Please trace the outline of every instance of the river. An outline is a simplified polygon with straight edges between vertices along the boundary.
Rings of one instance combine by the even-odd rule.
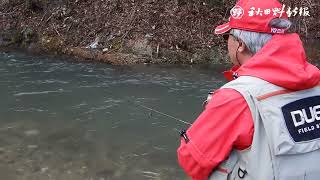
[[[148,110],[150,108],[183,120],[192,123],[202,110],[202,103],[206,98],[208,91],[219,88],[224,82],[221,73],[226,68],[222,66],[208,67],[143,65],[131,66],[112,66],[107,64],[78,62],[66,58],[41,56],[37,57],[20,53],[0,53],[0,173],[1,179],[12,180],[119,180],[128,179],[132,180],[155,179],[163,180],[176,179],[187,179],[177,162],[176,149],[179,144],[178,130],[189,126],[173,118]]]

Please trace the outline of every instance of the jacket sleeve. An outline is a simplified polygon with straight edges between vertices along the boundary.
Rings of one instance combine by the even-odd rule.
[[[253,121],[250,110],[246,102],[240,93],[232,89],[220,89],[214,93],[212,98],[204,110],[189,129],[187,130],[186,134],[189,140],[187,143],[182,137],[181,140],[181,144],[177,151],[178,159],[180,165],[185,171],[185,172],[195,180],[202,180],[207,179],[210,174],[221,162],[227,158],[233,148],[241,150],[250,147],[252,140],[254,127],[253,126]]]

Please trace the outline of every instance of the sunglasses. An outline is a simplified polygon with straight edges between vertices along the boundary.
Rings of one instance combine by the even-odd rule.
[[[235,36],[231,33],[226,33],[222,35],[224,36],[223,37],[225,41],[228,41],[230,35],[231,36]]]

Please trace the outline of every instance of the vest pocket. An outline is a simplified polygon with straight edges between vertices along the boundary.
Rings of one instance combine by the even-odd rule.
[[[320,166],[318,166],[320,157],[320,119],[318,122],[318,105],[320,101],[318,96],[302,97],[298,93],[296,98],[293,94],[289,95],[285,95],[258,102],[257,105],[270,150],[270,154],[272,157],[272,163],[274,171],[275,180],[315,180],[320,179],[314,174],[320,175]]]
[[[275,161],[276,171],[276,176],[278,176],[280,180],[318,180],[319,178],[320,170],[320,166],[318,166],[320,157],[320,153],[319,151],[315,151],[313,152],[302,154],[298,154],[293,156],[291,155],[281,155],[275,156],[274,163]]]
[[[293,111],[291,106],[295,107],[297,101],[283,105],[274,105],[278,103],[264,102],[258,103],[258,107],[268,140],[274,154],[277,155],[291,155],[308,153],[320,149],[320,138],[316,138],[320,135],[320,120],[309,123],[305,122],[305,124],[300,126],[299,123],[302,124],[303,120],[304,108],[302,112],[298,111]],[[310,111],[308,115],[308,118],[310,115]],[[305,99],[299,100],[301,101]]]

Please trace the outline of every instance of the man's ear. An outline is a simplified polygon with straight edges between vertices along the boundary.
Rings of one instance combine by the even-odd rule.
[[[239,42],[239,46],[238,51],[242,53],[246,51],[247,49],[247,47],[243,41],[237,41]]]
[[[253,55],[250,51],[246,45],[243,41],[239,41],[239,46],[238,51],[241,53],[245,53],[251,56]]]

